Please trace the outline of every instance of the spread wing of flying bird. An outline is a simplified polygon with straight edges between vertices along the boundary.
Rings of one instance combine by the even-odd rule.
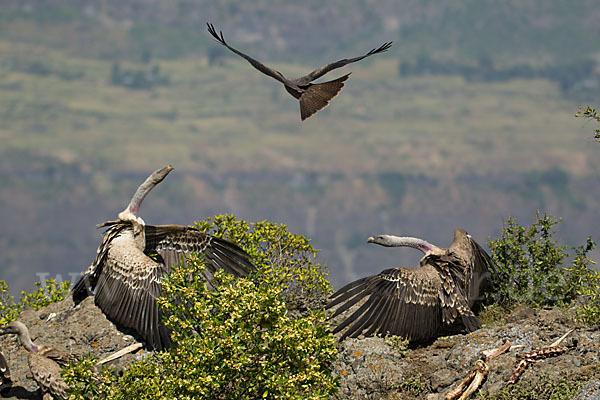
[[[364,55],[358,57],[347,59],[343,59],[336,62],[330,63],[318,68],[306,75],[298,78],[287,78],[282,74],[232,47],[226,42],[221,31],[218,33],[212,24],[207,24],[209,33],[220,43],[236,54],[245,59],[259,71],[277,80],[282,83],[287,91],[300,102],[301,119],[304,120],[311,116],[329,104],[330,100],[334,98],[344,86],[344,82],[348,79],[350,73],[331,81],[315,84],[311,83],[331,71],[344,66],[361,60],[372,55],[385,52],[391,47],[392,42],[388,42],[377,48],[373,49]]]
[[[385,334],[401,336],[415,342],[428,340],[436,337],[444,326],[452,325],[459,317],[468,332],[474,331],[482,326],[470,307],[480,295],[480,291],[489,285],[490,270],[493,265],[484,250],[462,230],[456,229],[453,244],[447,249],[441,249],[421,239],[409,237],[399,237],[391,235],[381,235],[369,238],[368,242],[388,247],[406,246],[416,248],[424,252],[419,268],[391,268],[373,276],[362,278],[343,287],[333,294],[327,308],[337,307],[332,319],[353,308],[352,312],[334,329],[334,333],[344,331],[341,338]]]
[[[93,262],[73,288],[72,292],[75,303],[83,300],[95,287],[95,303],[113,320],[124,327],[133,329],[145,340],[148,347],[158,349],[169,347],[171,343],[168,331],[161,322],[162,316],[155,299],[160,296],[162,279],[182,260],[195,253],[203,255],[206,265],[204,276],[210,282],[216,269],[221,269],[238,277],[248,276],[255,268],[249,259],[248,254],[236,245],[225,240],[207,234],[190,227],[175,225],[150,226],[146,224],[137,214],[142,201],[152,188],[163,180],[173,167],[169,166],[154,172],[137,190],[128,207],[120,213],[117,220],[105,222],[99,227],[108,227]]]

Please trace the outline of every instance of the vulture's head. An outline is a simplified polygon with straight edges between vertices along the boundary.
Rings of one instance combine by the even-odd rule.
[[[26,326],[22,322],[18,321],[14,321],[4,326],[0,327],[0,336],[2,335],[13,334],[17,335],[20,341],[24,348],[28,351],[38,352],[38,346],[34,345],[30,337],[29,332]]]
[[[368,243],[374,243],[382,246],[389,247],[393,247],[398,246],[396,237],[392,235],[388,235],[384,234],[383,235],[373,236],[369,237],[367,240]]]

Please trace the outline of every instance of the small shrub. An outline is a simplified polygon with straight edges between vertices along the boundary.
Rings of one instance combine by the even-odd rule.
[[[202,231],[228,240],[237,244],[249,253],[259,272],[253,278],[258,286],[276,286],[281,288],[284,299],[289,308],[293,309],[320,308],[324,303],[328,294],[332,291],[330,284],[326,278],[328,274],[326,266],[316,262],[316,254],[318,250],[314,249],[309,239],[302,235],[294,234],[288,231],[286,225],[273,223],[265,221],[253,223],[248,223],[231,215],[218,215],[205,221],[196,222],[196,228]]]
[[[577,308],[577,318],[588,325],[596,325],[600,324],[600,272],[595,271],[588,267],[589,264],[595,264],[595,262],[589,258],[587,254],[595,248],[595,242],[588,236],[586,244],[575,248],[576,256],[571,267],[566,269],[569,273],[569,282],[572,292],[575,292],[579,297]]]
[[[564,260],[568,255],[565,246],[560,245],[552,239],[553,227],[561,221],[551,216],[541,216],[538,212],[534,223],[528,227],[519,226],[513,218],[509,218],[504,227],[501,238],[489,241],[488,244],[492,252],[492,257],[500,272],[494,280],[495,289],[492,294],[495,298],[495,302],[503,306],[511,306],[517,304],[525,304],[535,306],[558,304],[570,301],[573,297],[565,278],[565,271],[561,268]]]
[[[400,391],[411,396],[415,398],[420,398],[429,391],[429,387],[427,382],[423,376],[419,372],[415,375],[410,377],[400,384]]]
[[[66,281],[59,284],[53,279],[48,279],[43,286],[42,282],[35,282],[37,289],[30,293],[22,291],[19,301],[15,303],[13,296],[9,294],[8,286],[5,281],[0,281],[0,325],[6,324],[17,319],[22,310],[27,307],[31,307],[37,310],[50,304],[63,300],[68,295],[70,288],[70,282]]]
[[[384,338],[384,342],[393,349],[401,355],[404,356],[408,353],[409,340],[406,339],[400,336],[392,335],[386,335]]]
[[[495,278],[493,296],[494,303],[487,306],[480,317],[487,325],[503,320],[505,315],[516,305],[521,304],[534,307],[550,305],[567,305],[576,300],[577,318],[586,324],[597,325],[600,321],[600,273],[590,268],[590,264],[596,264],[587,255],[596,247],[594,242],[589,236],[585,244],[573,248],[575,255],[570,265],[565,263],[567,256],[567,246],[560,245],[552,238],[553,228],[560,220],[550,216],[541,217],[538,212],[535,223],[528,227],[519,226],[511,217],[506,223],[501,238],[487,242],[492,250],[492,257],[500,273]]]
[[[288,316],[285,304],[281,299],[281,290],[276,287],[261,287],[247,279],[236,279],[219,270],[215,275],[215,291],[209,291],[200,275],[204,267],[201,259],[189,259],[188,266],[175,269],[162,285],[163,294],[158,303],[169,316],[164,322],[171,330],[174,347],[132,365],[117,382],[109,378],[104,381],[112,387],[91,387],[81,364],[64,373],[73,387],[76,398],[83,399],[87,390],[108,399],[157,398],[198,399],[328,399],[337,389],[337,380],[332,376],[331,367],[336,354],[335,339],[330,332],[324,311],[311,311],[304,317],[293,319]]]
[[[90,383],[91,376],[83,370],[92,364],[79,363],[65,370],[65,378],[72,387],[72,396],[77,399],[99,398],[114,399],[155,399],[159,398],[196,399],[327,399],[337,391],[337,379],[332,374],[332,364],[336,355],[336,341],[330,330],[324,310],[309,310],[302,313],[289,313],[289,306],[307,305],[310,299],[322,299],[331,289],[324,276],[327,267],[315,262],[316,251],[304,236],[291,234],[285,226],[266,222],[250,224],[233,216],[219,216],[196,224],[199,229],[237,243],[249,253],[259,271],[249,278],[236,279],[222,271],[217,271],[210,291],[201,275],[204,265],[201,257],[190,257],[185,267],[175,268],[162,284],[162,295],[157,302],[168,317],[163,322],[171,331],[174,347],[162,352],[157,352],[130,366],[120,378],[113,378],[107,370],[101,374],[102,378]],[[305,298],[300,302],[292,300],[294,296]]]

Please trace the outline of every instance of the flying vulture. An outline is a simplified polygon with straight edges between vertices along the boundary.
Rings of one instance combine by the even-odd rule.
[[[155,299],[161,295],[161,281],[182,259],[194,253],[203,255],[206,264],[205,277],[209,282],[217,268],[239,277],[245,277],[256,268],[250,261],[248,254],[236,245],[225,240],[201,232],[194,228],[177,225],[166,225],[154,226],[148,225],[137,215],[142,202],[151,189],[162,181],[173,168],[169,165],[153,173],[137,190],[128,206],[118,216],[117,220],[105,222],[98,227],[107,227],[104,237],[98,248],[96,257],[72,290],[73,299],[77,303],[84,299],[95,287],[95,303],[110,318],[123,327],[135,330],[144,340],[150,349],[161,349],[170,347],[171,343],[168,331],[161,322],[162,316]]]
[[[482,326],[471,308],[480,299],[482,291],[491,285],[490,273],[495,271],[495,267],[486,252],[463,229],[455,229],[453,242],[449,248],[443,250],[419,238],[382,235],[368,238],[368,242],[388,247],[409,246],[420,250],[425,254],[421,260],[419,268],[405,268],[401,267],[387,269],[376,275],[359,279],[346,285],[333,294],[327,308],[338,306],[331,318],[336,317],[357,304],[357,308],[334,329],[334,333],[344,331],[341,338],[385,334],[401,336],[415,342],[422,342],[436,337],[444,327],[451,325],[459,318],[470,333]]]
[[[298,78],[287,78],[277,71],[267,66],[230,46],[225,40],[222,31],[218,33],[212,24],[207,23],[209,33],[220,43],[236,54],[247,60],[251,65],[261,72],[281,82],[289,93],[300,102],[300,107],[301,119],[305,120],[320,110],[328,105],[329,101],[337,95],[344,85],[344,81],[348,79],[350,73],[331,81],[316,84],[311,83],[334,69],[340,68],[348,64],[356,62],[372,55],[385,52],[391,47],[392,42],[388,42],[362,56],[348,59],[344,59],[328,64],[316,69],[308,74]]]

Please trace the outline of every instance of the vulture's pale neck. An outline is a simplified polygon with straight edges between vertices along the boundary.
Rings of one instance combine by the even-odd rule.
[[[24,324],[19,321],[14,321],[9,324],[9,332],[17,334],[20,341],[22,345],[27,351],[34,352],[38,352],[39,350],[38,346],[33,343],[30,336],[28,329]]]
[[[411,247],[419,250],[426,254],[435,250],[439,250],[439,248],[422,239],[413,237],[402,237],[391,235],[378,235],[380,236],[372,237],[368,238],[368,242],[377,244],[388,247]]]
[[[160,169],[155,171],[138,187],[129,204],[118,216],[119,219],[124,220],[137,220],[139,209],[143,201],[150,191],[168,175],[173,168],[170,164]],[[139,222],[143,224],[143,220],[141,218]]]

